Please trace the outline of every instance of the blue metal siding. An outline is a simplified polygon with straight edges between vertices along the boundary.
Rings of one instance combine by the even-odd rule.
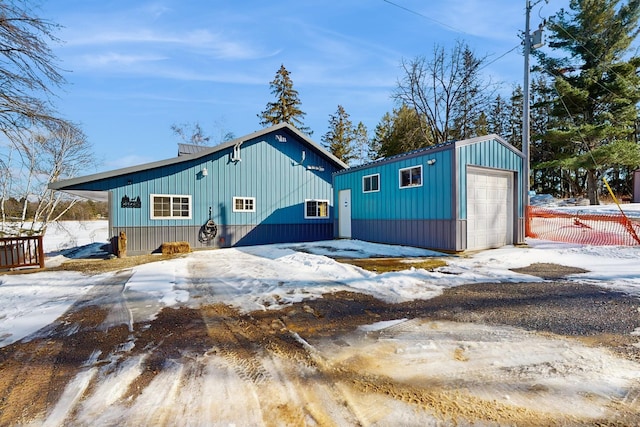
[[[495,137],[484,140],[477,138],[404,155],[398,157],[340,172],[334,175],[335,206],[340,190],[351,189],[351,238],[385,243],[404,244],[456,251],[466,249],[466,217],[467,167],[471,165],[479,167],[513,171],[516,178],[514,191],[518,205],[517,241],[521,241],[524,235],[521,224],[523,215],[522,198],[522,154]],[[399,169],[422,165],[423,171],[423,186],[399,189]],[[380,173],[380,192],[362,193],[362,177]],[[336,218],[334,227],[337,232],[340,218]]]
[[[409,156],[393,162],[384,162],[338,174],[334,178],[335,194],[344,189],[352,189],[352,220],[410,220],[433,219],[454,219],[453,205],[451,201],[453,196],[453,149],[448,149],[433,152],[422,153],[418,156]],[[422,186],[400,188],[399,175],[400,169],[417,166],[422,165]],[[363,193],[362,177],[379,173],[380,191]],[[426,164],[429,159],[436,159],[433,165]],[[336,199],[333,205],[337,205]]]
[[[352,220],[352,238],[381,243],[409,245],[412,246],[443,250],[455,250],[455,220],[425,220],[406,220],[402,221],[388,220]]]
[[[512,171],[516,172],[518,189],[517,194],[518,216],[523,217],[522,190],[522,172],[523,160],[520,155],[495,139],[492,139],[476,143],[462,146],[456,148],[456,156],[457,166],[456,170],[458,182],[458,198],[457,202],[459,211],[459,219],[466,219],[467,215],[466,207],[467,189],[467,184],[466,177],[468,165],[484,167]]]
[[[244,142],[240,148],[241,161],[235,162],[231,161],[232,148],[197,159],[83,184],[79,187],[84,190],[111,191],[112,215],[112,227],[171,227],[200,226],[209,219],[209,207],[211,207],[213,219],[219,224],[240,226],[263,224],[331,224],[333,215],[332,202],[333,193],[331,184],[332,174],[337,169],[333,164],[292,134],[280,131],[286,136],[287,142],[278,142],[274,134],[268,134],[260,138]],[[192,219],[151,220],[150,194],[192,195]],[[329,217],[320,219],[304,219],[304,203],[305,199],[320,199],[329,201],[330,208]],[[232,197],[255,197],[255,212],[233,212]],[[131,198],[141,197],[141,208],[120,208],[120,201],[125,195]],[[202,168],[207,168],[208,176],[201,176]],[[305,151],[304,164],[299,164]]]

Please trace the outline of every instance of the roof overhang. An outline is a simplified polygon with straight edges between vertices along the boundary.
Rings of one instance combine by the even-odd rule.
[[[101,191],[79,190],[58,190],[72,195],[91,200],[99,202],[108,202],[109,198],[109,191]]]

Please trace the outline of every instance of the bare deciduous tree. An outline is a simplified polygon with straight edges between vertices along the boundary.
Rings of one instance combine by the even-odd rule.
[[[201,126],[198,122],[191,124],[187,123],[179,124],[175,124],[171,125],[171,129],[175,135],[179,137],[184,143],[198,145],[207,145],[210,140],[210,136],[206,136]]]
[[[9,181],[0,176],[0,187],[3,191],[2,195],[3,205],[9,196],[21,201],[22,209],[18,230],[10,230],[6,225],[6,219],[3,215],[3,233],[22,233],[31,234],[44,233],[49,223],[58,219],[75,204],[72,199],[61,212],[58,208],[65,194],[48,189],[48,183],[74,176],[88,165],[94,163],[93,153],[85,135],[78,127],[70,123],[55,122],[47,129],[30,133],[26,137],[12,140],[13,145],[11,149],[14,154],[6,168],[12,171],[13,178]],[[35,210],[28,216],[27,205],[35,202]]]
[[[86,137],[77,126],[56,116],[51,101],[54,90],[66,82],[57,63],[57,59],[48,44],[60,42],[53,32],[60,27],[54,23],[36,16],[28,1],[22,0],[0,1],[0,133],[6,137],[0,139],[0,212],[2,216],[2,232],[9,233],[5,208],[7,200],[19,200],[23,205],[19,226],[24,229],[26,222],[34,220],[28,232],[44,231],[48,222],[56,219],[53,214],[63,194],[54,194],[47,188],[48,184],[62,177],[72,177],[80,169],[94,162]],[[27,218],[27,203],[37,201],[37,206],[32,218]]]
[[[79,127],[69,123],[55,125],[46,136],[38,135],[39,145],[41,152],[36,169],[39,180],[38,204],[34,214],[34,223],[41,223],[41,230],[43,234],[48,224],[53,221],[57,221],[66,211],[72,207],[73,203],[69,204],[66,209],[54,216],[57,207],[62,198],[62,193],[53,191],[48,188],[48,184],[57,181],[62,178],[76,176],[86,165],[94,162],[94,155],[86,136]]]
[[[60,42],[53,33],[59,26],[51,22],[34,16],[26,1],[0,1],[0,131],[10,134],[43,122],[59,121],[51,111],[49,99],[55,88],[66,82],[56,63],[56,59],[48,44]]]
[[[468,45],[458,41],[448,55],[443,46],[436,46],[430,60],[423,56],[407,61],[403,60],[401,64],[405,76],[398,80],[396,91],[393,95],[395,100],[412,108],[423,118],[421,130],[426,138],[436,144],[456,138],[465,138],[473,134],[471,127],[476,121],[481,111],[487,107],[491,95],[490,84],[483,81],[480,71],[486,60],[475,56]]]

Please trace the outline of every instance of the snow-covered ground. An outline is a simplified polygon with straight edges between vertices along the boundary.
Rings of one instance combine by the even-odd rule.
[[[312,298],[319,298],[324,293],[347,290],[365,293],[388,302],[402,302],[433,297],[440,294],[444,288],[473,283],[541,281],[537,277],[515,273],[512,269],[532,264],[553,262],[568,266],[583,268],[590,272],[573,275],[570,279],[618,290],[640,297],[640,247],[574,245],[528,239],[528,247],[508,247],[480,252],[469,256],[453,256],[418,248],[377,244],[353,240],[340,240],[306,243],[269,245],[194,252],[185,258],[136,266],[126,286],[127,291],[141,293],[159,301],[156,308],[178,304],[188,299],[188,292],[180,288],[191,278],[190,265],[196,263],[201,266],[198,273],[202,278],[216,277],[216,286],[221,287],[220,301],[234,306],[245,312],[262,309],[276,309],[286,304]],[[91,287],[83,274],[76,272],[46,272],[0,276],[0,345],[7,345],[28,335],[53,321]],[[74,258],[98,250],[107,240],[107,221],[64,222],[49,231],[44,240],[47,266],[58,265],[66,259],[63,249],[82,248],[74,251]],[[404,271],[378,274],[350,265],[337,262],[328,256],[348,258],[389,257],[444,257],[448,265],[434,271],[410,268]],[[96,282],[115,273],[107,273],[97,277]]]
[[[344,290],[365,293],[391,303],[431,298],[440,294],[445,288],[474,283],[541,281],[537,277],[515,273],[511,269],[541,262],[583,268],[589,272],[567,277],[572,280],[618,290],[640,297],[640,247],[588,246],[528,240],[528,247],[508,247],[480,252],[469,256],[451,256],[423,249],[367,243],[352,239],[308,243],[271,245],[192,252],[187,257],[134,267],[123,294],[136,295],[136,305],[129,308],[134,323],[155,318],[163,307],[222,302],[246,313],[256,310],[274,310],[297,301],[320,298],[326,293]],[[597,418],[606,415],[613,402],[624,399],[628,389],[640,382],[640,365],[597,348],[584,347],[576,341],[539,335],[514,328],[447,322],[429,322],[416,319],[399,319],[362,328],[360,333],[344,337],[339,346],[333,341],[307,343],[324,363],[339,365],[357,360],[363,375],[382,375],[417,386],[455,381],[475,396],[532,409],[575,416]],[[30,336],[62,315],[73,303],[90,291],[93,283],[115,277],[116,273],[106,273],[88,280],[81,272],[42,272],[18,275],[0,275],[0,347]],[[236,377],[219,373],[220,367],[210,366],[193,390],[165,392],[178,380],[159,376],[144,394],[162,396],[162,400],[145,402],[146,407],[120,407],[116,416],[111,405],[137,374],[140,361],[132,360],[100,385],[96,391],[109,389],[114,397],[106,400],[97,393],[87,399],[83,410],[74,409],[82,418],[111,420],[134,419],[133,411],[154,411],[154,405],[191,405],[211,382],[222,400],[248,392]],[[77,246],[93,252],[106,242],[107,221],[68,223],[50,230],[45,239],[48,266],[63,262],[66,250]],[[380,408],[380,412],[362,415],[372,425],[437,425],[436,421],[388,397],[365,395],[343,387],[342,392],[351,408]],[[434,271],[412,268],[399,272],[378,274],[336,261],[331,257],[443,257],[448,265]],[[251,411],[257,396],[252,396],[216,417],[218,425],[253,424],[260,418]],[[65,395],[79,396],[96,372],[92,367],[67,386]],[[48,419],[49,425],[62,425],[72,402],[61,402]],[[206,300],[199,302],[190,295],[194,283],[215,289]],[[281,384],[273,396],[294,385]],[[379,339],[368,338],[374,332]]]

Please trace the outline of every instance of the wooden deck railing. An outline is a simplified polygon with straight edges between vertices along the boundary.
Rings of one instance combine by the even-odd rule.
[[[37,266],[44,269],[44,262],[45,258],[44,253],[42,236],[33,236],[31,237],[18,237],[0,238],[0,269],[4,270],[16,268]]]

